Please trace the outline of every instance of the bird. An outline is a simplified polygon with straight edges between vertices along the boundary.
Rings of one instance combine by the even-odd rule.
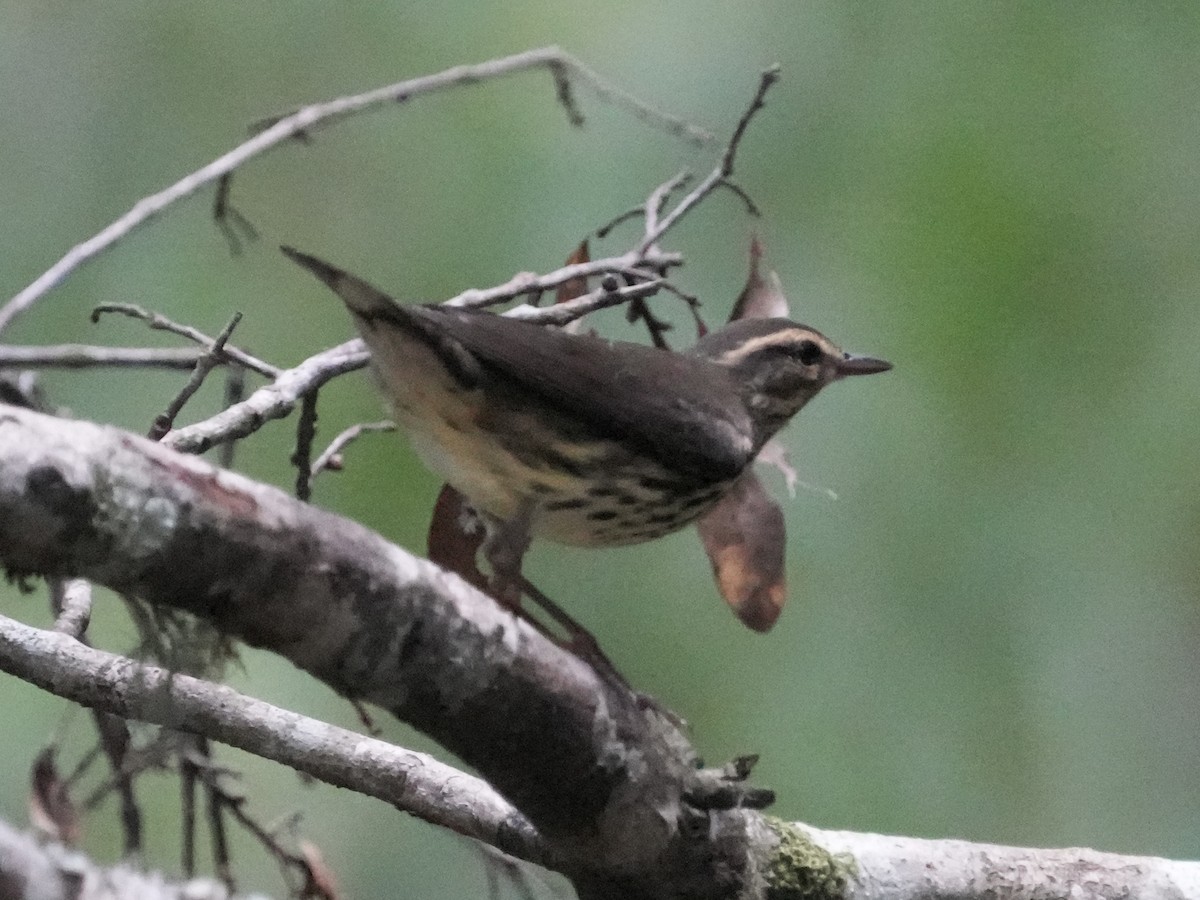
[[[742,318],[704,336],[685,352],[566,331],[481,310],[400,303],[360,277],[286,245],[281,250],[340,296],[371,355],[371,366],[397,423],[406,430],[419,457],[463,496],[489,526],[483,552],[496,574],[514,576],[532,537],[582,547],[615,547],[655,540],[699,520],[733,488],[767,442],[827,385],[848,377],[886,372],[892,365],[882,359],[848,354],[817,330],[785,318]]]

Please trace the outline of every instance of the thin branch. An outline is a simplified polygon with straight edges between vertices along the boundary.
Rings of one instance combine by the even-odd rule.
[[[92,605],[91,585],[84,579],[74,578],[64,582],[59,579],[52,580],[51,593],[56,617],[55,630],[78,640],[82,638],[87,629],[90,620]]]
[[[196,796],[198,784],[198,774],[195,766],[185,754],[181,754],[179,769],[179,776],[181,795],[181,872],[189,879],[195,875],[196,839]]]
[[[415,751],[410,751],[276,707],[223,686],[93,649],[63,636],[0,617],[0,669],[67,699],[118,716],[203,734],[210,738],[291,767],[327,783],[380,799],[424,820],[496,846],[517,857],[545,865],[546,848],[534,828],[484,781]]]
[[[206,352],[211,353],[216,346],[217,340],[190,326],[178,323],[156,312],[155,313],[135,304],[109,303],[96,306],[91,315],[92,321],[97,322],[103,313],[116,313],[144,321],[153,330],[162,330],[185,338],[203,347]],[[276,377],[280,373],[279,369],[235,347],[223,344],[219,350],[231,360],[266,377]]]
[[[258,231],[248,219],[230,203],[233,173],[229,172],[218,179],[213,208],[213,218],[226,240],[233,255],[240,255],[244,242],[252,242],[258,239]]]
[[[178,414],[189,399],[199,390],[207,376],[212,370],[225,361],[225,350],[226,344],[233,331],[242,318],[242,314],[237,311],[213,342],[211,348],[198,359],[190,377],[171,402],[165,412],[156,417],[148,435],[151,440],[159,440],[170,431]]]
[[[266,850],[279,866],[285,882],[292,884],[291,872],[298,872],[303,880],[300,896],[308,897],[314,895],[305,891],[315,884],[317,879],[308,859],[303,854],[289,851],[276,836],[277,828],[262,824],[246,810],[246,797],[227,788],[222,781],[222,777],[234,777],[238,774],[214,765],[207,740],[199,739],[194,747],[185,755],[194,772],[204,784],[208,797],[208,811],[214,847],[213,853],[219,878],[233,891],[234,887],[229,849],[224,826],[224,814],[227,813]]]
[[[234,808],[232,802],[228,804],[224,801],[226,796],[216,785],[216,779],[212,774],[208,739],[201,736],[193,736],[195,739],[190,749],[197,754],[203,754],[203,759],[195,764],[198,773],[205,784],[206,792],[206,808],[214,868],[218,877],[232,894],[235,890],[235,882],[232,872],[232,863],[224,816],[224,810]]]
[[[541,276],[530,273],[520,273],[504,284],[485,289],[470,289],[445,301],[446,306],[477,308],[509,302],[522,296],[539,294],[576,279],[585,279],[592,276],[624,271],[642,266],[648,266],[659,271],[683,264],[682,254],[645,250],[629,252],[618,256],[567,265]]]
[[[752,118],[764,105],[764,97],[768,89],[779,80],[780,70],[779,66],[772,66],[762,73],[758,88],[749,106],[740,119],[722,155],[720,163],[653,228],[648,230],[638,248],[644,250],[652,246],[692,208],[733,174],[736,153]]]
[[[649,296],[657,292],[664,284],[662,279],[654,279],[622,287],[618,285],[616,279],[611,274],[603,279],[599,288],[579,297],[546,307],[518,306],[505,313],[510,317],[545,324],[563,326],[592,312]]]
[[[297,425],[296,444],[291,457],[291,463],[296,467],[295,494],[299,500],[307,501],[311,498],[312,475],[312,450],[316,432],[318,391],[314,389],[301,396],[301,412]]]
[[[231,366],[226,369],[226,377],[222,408],[227,409],[241,402],[245,396],[245,386],[246,370],[239,366]],[[222,442],[219,447],[218,464],[223,468],[232,468],[237,445],[236,440],[231,439]]]
[[[737,150],[753,116],[765,105],[764,99],[767,90],[779,80],[781,73],[781,67],[777,63],[764,70],[760,77],[760,83],[751,103],[740,119],[728,144],[723,155],[720,170],[723,177],[732,175],[734,168],[734,161]]]
[[[158,368],[173,370],[187,370],[193,367],[204,351],[187,348],[128,348],[68,344],[62,345],[28,346],[0,345],[0,368],[38,368],[79,369],[99,367]]]
[[[128,858],[140,853],[142,849],[142,815],[137,801],[134,783],[136,773],[128,767],[132,741],[129,725],[124,719],[100,710],[92,710],[92,717],[99,736],[99,745],[108,760],[112,775],[113,786],[117,793],[123,837],[123,855]]]
[[[182,452],[201,453],[221,442],[245,437],[253,433],[267,421],[284,418],[289,415],[303,396],[340,375],[366,366],[370,358],[361,340],[355,339],[312,356],[292,369],[280,371],[274,381],[256,391],[245,400],[206,420],[170,432],[163,439],[163,443]],[[544,324],[564,324],[592,311],[651,294],[660,288],[662,282],[655,280],[611,290],[604,287],[567,303],[541,308],[523,306],[514,308],[506,314]],[[578,267],[565,267],[561,272]]]
[[[278,121],[227,153],[161,191],[139,200],[129,211],[94,236],[77,245],[0,309],[0,333],[17,317],[64,280],[82,264],[107,249],[175,203],[231,173],[255,157],[296,136],[366,110],[409,100],[422,94],[477,83],[536,68],[551,69],[562,100],[565,96],[561,86],[565,72],[589,86],[602,99],[620,105],[644,121],[654,122],[675,133],[701,140],[709,140],[709,135],[675,117],[660,112],[601,80],[596,74],[556,47],[546,47],[474,65],[453,67],[442,72],[404,81],[360,94],[306,106]]]
[[[201,453],[219,443],[248,436],[253,433],[267,421],[283,418],[290,414],[301,397],[337,376],[367,366],[369,356],[360,339],[354,339],[308,358],[293,369],[280,371],[272,383],[257,390],[243,401],[204,421],[174,430],[163,438],[162,443],[182,452]]]
[[[725,179],[719,185],[735,194],[745,205],[747,214],[755,218],[761,218],[761,211],[757,205],[744,189],[732,181]]]
[[[373,433],[392,432],[396,430],[396,426],[391,420],[372,423],[360,423],[346,429],[334,438],[327,447],[312,464],[312,478],[325,470],[340,471],[343,465],[341,454],[348,445],[366,433]]]
[[[659,217],[666,202],[674,191],[686,185],[693,178],[692,174],[685,170],[658,186],[648,197],[643,207],[644,227],[647,236],[655,233],[659,226]]]

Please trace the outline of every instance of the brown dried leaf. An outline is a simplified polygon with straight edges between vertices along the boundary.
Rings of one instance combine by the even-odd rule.
[[[786,600],[784,561],[786,538],[782,511],[767,493],[754,473],[746,472],[727,495],[698,522],[697,526],[706,551],[712,564],[717,585],[723,597],[743,623],[755,631],[766,632],[774,625]]]
[[[323,855],[317,845],[306,840],[300,840],[299,845],[299,850],[308,868],[309,874],[309,883],[305,886],[304,896],[324,900],[339,900],[340,896],[336,880],[332,871],[324,860]]]
[[[575,299],[588,293],[587,279],[583,277],[577,277],[569,280],[561,284],[556,291],[555,303],[561,303]],[[564,265],[573,265],[590,262],[590,254],[588,242],[586,238],[570,255]]]
[[[77,845],[81,836],[81,822],[77,811],[69,796],[67,786],[58,773],[54,758],[54,749],[48,746],[38,754],[34,761],[31,772],[31,792],[28,803],[30,820],[34,828],[51,839],[70,846]]]
[[[746,318],[756,318],[789,317],[788,303],[777,274],[770,271],[764,280],[759,270],[762,253],[761,243],[756,235],[751,238],[749,253],[750,259],[750,267],[746,285],[736,301],[730,317],[730,321]]]
[[[475,558],[485,537],[484,526],[463,495],[447,483],[442,489],[435,503],[427,540],[428,558],[441,567],[457,574],[471,584],[482,589],[486,584],[486,578],[478,568]]]

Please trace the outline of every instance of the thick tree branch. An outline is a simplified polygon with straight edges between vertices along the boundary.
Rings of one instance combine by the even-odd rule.
[[[1043,900],[1047,898],[1147,900],[1195,900],[1200,897],[1200,863],[1102,853],[1087,849],[1036,849],[972,843],[958,840],[935,840],[824,830],[798,825],[807,838],[830,853],[854,860],[847,875],[846,900],[964,900],[999,897],[1009,900]]]
[[[628,692],[600,679],[593,670],[457,578],[407,554],[355,523],[300,503],[283,493],[116,429],[66,421],[11,407],[0,407],[0,558],[12,572],[85,577],[152,603],[174,606],[214,622],[224,632],[283,655],[348,697],[374,702],[429,734],[478,770],[541,831],[553,856],[587,896],[609,896],[615,885],[631,896],[657,896],[680,879],[704,887],[694,896],[730,897],[747,869],[744,814],[706,808],[708,798],[730,792],[712,773],[697,772],[690,746],[670,720]]]
[[[374,701],[421,728],[479,769],[508,799],[501,799],[481,783],[420,756],[267,706],[223,688],[92,650],[67,636],[6,622],[0,629],[0,666],[57,693],[103,709],[199,732],[395,803],[404,809],[568,873],[584,897],[845,897],[860,900],[986,897],[1001,887],[1011,898],[1075,897],[1200,898],[1200,865],[1081,851],[1042,851],[831,832],[773,822],[750,811],[711,808],[717,785],[711,773],[695,772],[685,738],[659,716],[461,582],[350,522],[299,503],[287,495],[117,430],[0,406],[0,560],[13,571],[83,576],[209,618],[231,633],[284,655],[347,695]]]

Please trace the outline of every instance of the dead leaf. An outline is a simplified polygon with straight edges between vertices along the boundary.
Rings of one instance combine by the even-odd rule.
[[[562,283],[557,289],[555,303],[562,303],[575,299],[588,293],[587,277],[576,277]],[[590,262],[589,242],[585,239],[568,257],[564,265],[568,266]]]
[[[77,810],[70,799],[67,786],[58,773],[54,758],[54,749],[48,746],[38,754],[34,761],[31,772],[31,792],[28,803],[30,820],[35,829],[49,838],[69,846],[76,846],[81,836],[81,824]]]
[[[317,845],[307,840],[300,840],[299,845],[300,852],[308,868],[309,882],[305,887],[304,896],[321,900],[339,900],[340,896],[336,880]]]
[[[756,235],[751,238],[749,253],[750,259],[750,267],[746,284],[736,301],[729,321],[747,318],[757,318],[789,317],[788,302],[777,274],[773,271],[768,273],[765,279],[759,273],[762,251],[761,243]]]
[[[442,568],[457,574],[469,583],[484,590],[487,580],[477,566],[476,557],[486,535],[485,528],[475,512],[460,492],[447,483],[442,489],[435,503],[427,540],[428,558]]]
[[[769,496],[754,473],[750,471],[743,474],[725,497],[696,524],[712,566],[717,585],[723,597],[743,623],[755,631],[766,632],[774,625],[786,600],[784,561],[786,539],[783,515],[779,507]]]

